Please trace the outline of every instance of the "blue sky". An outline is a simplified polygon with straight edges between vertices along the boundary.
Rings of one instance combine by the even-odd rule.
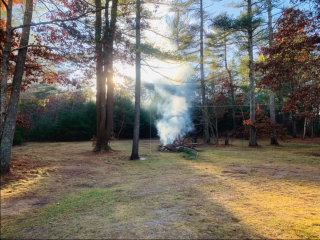
[[[225,6],[227,5],[237,1],[232,0],[214,1],[208,0],[204,0],[204,6],[206,6],[208,7],[204,9],[210,13],[215,15],[225,11],[235,16],[239,15],[241,9],[236,9],[231,7]]]

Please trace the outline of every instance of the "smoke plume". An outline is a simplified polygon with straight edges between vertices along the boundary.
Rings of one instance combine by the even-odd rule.
[[[190,132],[192,132],[194,128],[191,118],[191,102],[195,96],[195,90],[196,86],[194,84],[186,83],[180,86],[176,86],[169,84],[160,83],[158,82],[155,86],[155,90],[158,94],[160,98],[157,107],[157,113],[161,116],[156,125],[160,139],[161,143],[165,145],[170,144],[175,140],[182,137]]]

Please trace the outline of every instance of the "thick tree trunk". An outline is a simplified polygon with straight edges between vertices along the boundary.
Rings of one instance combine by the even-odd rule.
[[[109,25],[109,26],[107,26],[105,34],[107,34],[106,39],[106,54],[107,64],[105,69],[107,77],[107,106],[106,137],[107,142],[109,142],[111,135],[112,137],[113,127],[113,116],[114,96],[113,65],[113,45],[115,34],[117,15],[117,10],[118,0],[113,0],[112,2],[111,17],[110,26],[108,22],[108,20],[106,25]],[[106,149],[110,149],[109,143],[108,145],[107,143],[106,148]],[[106,13],[106,20],[107,18],[108,17]],[[109,2],[108,0],[106,1]],[[107,9],[106,12],[107,14]]]
[[[137,0],[136,7],[136,75],[135,96],[135,112],[134,125],[133,140],[132,153],[130,157],[130,160],[138,160],[140,159],[139,154],[139,143],[140,121],[140,99],[141,77],[141,65],[140,67],[141,61],[140,39],[140,0]]]
[[[268,22],[269,40],[269,46],[272,46],[273,44],[273,36],[272,17],[272,4],[271,0],[267,0]],[[270,91],[270,116],[271,122],[272,124],[276,124],[275,113],[275,106],[274,102],[275,96],[274,98],[274,93],[271,89]],[[276,128],[275,128],[273,133],[273,137],[272,135],[271,138],[270,144],[273,145],[278,145],[278,143],[276,135]]]
[[[9,71],[9,61],[12,43],[12,30],[11,32],[12,26],[11,24],[12,20],[12,10],[13,0],[9,0],[7,6],[8,4],[7,11],[6,32],[6,36],[4,49],[2,55],[2,66],[1,73],[0,102],[0,140],[1,142],[4,125],[6,113],[7,88],[7,84]]]
[[[203,30],[204,32],[203,25],[203,2],[204,1],[200,0],[200,18],[201,23],[200,36],[200,62],[201,80],[201,84],[202,104],[203,108],[204,134],[204,143],[210,143],[210,138],[208,120],[208,109],[206,100],[205,96],[205,92],[204,73],[204,69],[203,62],[204,58],[203,49]]]
[[[94,151],[100,151],[105,148],[106,143],[105,138],[105,121],[106,117],[105,102],[106,89],[105,82],[105,78],[103,72],[103,57],[101,36],[102,22],[101,11],[97,11],[96,14],[95,31],[96,51],[97,63],[96,67],[97,87],[96,99],[97,121],[97,142]],[[96,9],[101,9],[101,0],[96,0],[95,3]]]
[[[14,135],[16,121],[21,87],[22,79],[24,71],[27,52],[28,48],[23,48],[19,50],[17,58],[16,63],[12,85],[12,90],[9,102],[6,119],[4,124],[4,128],[3,135],[1,141],[1,173],[6,172],[10,170],[10,162],[12,143]],[[33,8],[33,0],[26,0],[26,5],[23,24],[25,25],[29,25],[31,24]],[[19,47],[23,47],[28,45],[29,38],[30,32],[30,25],[22,28],[21,38]]]
[[[251,123],[254,123],[255,119],[255,83],[254,79],[253,62],[253,28],[251,23],[248,29],[248,42],[249,62],[249,69],[250,89],[250,119]],[[250,124],[250,131],[249,146],[257,146],[256,134],[256,130],[254,126]],[[252,16],[252,5],[251,0],[248,0],[247,12],[248,16]]]

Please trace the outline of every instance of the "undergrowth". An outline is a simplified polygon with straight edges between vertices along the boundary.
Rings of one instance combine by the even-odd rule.
[[[193,160],[197,158],[197,153],[189,149],[180,149],[178,150],[182,153],[182,157],[187,160]]]

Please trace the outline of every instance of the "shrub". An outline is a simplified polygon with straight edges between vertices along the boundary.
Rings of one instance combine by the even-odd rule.
[[[318,135],[320,135],[320,124],[316,126],[315,129],[315,133]]]
[[[18,130],[16,130],[14,134],[13,144],[12,144],[13,146],[20,145],[24,142],[24,139],[23,139],[20,131]]]
[[[183,153],[182,157],[188,160],[192,160],[197,158],[197,153],[189,149],[180,148],[179,151]]]

